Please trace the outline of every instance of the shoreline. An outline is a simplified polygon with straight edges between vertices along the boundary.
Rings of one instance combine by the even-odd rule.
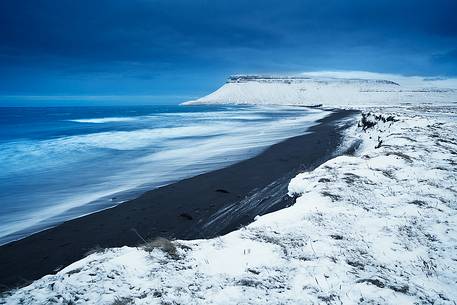
[[[158,236],[182,239],[211,238],[234,230],[253,221],[255,216],[281,209],[293,203],[293,198],[287,197],[287,187],[290,179],[300,172],[312,169],[331,158],[342,138],[340,132],[342,128],[334,123],[358,112],[349,110],[333,110],[329,115],[307,130],[306,134],[290,138],[271,146],[259,155],[224,168],[179,181],[163,187],[149,191],[137,198],[126,202],[115,207],[81,217],[0,247],[0,291],[10,289],[54,272],[82,258],[89,250],[99,247],[135,246],[143,242],[136,232],[146,239]]]

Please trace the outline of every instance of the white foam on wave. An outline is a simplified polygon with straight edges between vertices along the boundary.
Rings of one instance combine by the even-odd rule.
[[[100,124],[104,123],[121,122],[127,122],[137,120],[140,118],[138,117],[107,117],[105,118],[101,118],[81,119],[76,119],[68,120],[68,121],[80,123],[87,123]]]
[[[88,192],[83,194],[71,194],[71,196],[65,196],[60,197],[56,196],[56,203],[41,209],[33,211],[33,213],[29,213],[25,212],[18,215],[21,217],[14,222],[8,222],[7,226],[0,225],[0,245],[11,240],[7,239],[3,240],[3,237],[13,234],[17,232],[37,225],[45,220],[65,212],[71,209],[88,203],[111,194],[127,190],[132,187],[135,187],[135,183],[130,185],[126,184],[118,188],[109,188],[102,190],[91,192],[88,189]],[[5,219],[1,223],[6,223],[8,215],[4,215]],[[44,225],[41,229],[47,228],[49,226]]]
[[[4,174],[9,171],[20,171],[42,166],[43,162],[54,166],[58,166],[64,162],[69,162],[65,155],[72,155],[70,161],[82,160],[93,157],[94,151],[98,149],[127,150],[134,150],[148,147],[154,145],[159,145],[163,146],[166,140],[178,137],[189,137],[219,135],[230,131],[233,125],[229,123],[219,124],[215,124],[203,126],[203,125],[168,128],[141,129],[132,131],[114,131],[65,137],[37,142],[32,140],[26,140],[1,144],[0,165]],[[24,162],[24,160],[32,160],[33,158],[34,162]],[[2,168],[2,164],[8,166],[8,168]],[[11,168],[12,163],[17,165]]]
[[[153,145],[159,145],[163,148],[166,141],[177,138],[185,138],[218,136],[229,133],[233,133],[237,127],[239,132],[247,133],[259,127],[261,123],[255,123],[250,126],[238,121],[253,121],[265,119],[265,112],[275,112],[279,114],[283,111],[303,111],[303,109],[294,107],[271,108],[267,106],[263,106],[242,111],[238,110],[219,112],[209,112],[167,113],[160,116],[174,116],[178,118],[175,124],[179,124],[183,117],[188,120],[181,122],[185,126],[145,128],[129,131],[111,131],[63,137],[41,141],[25,140],[9,142],[0,144],[1,151],[0,158],[0,167],[4,172],[11,171],[29,170],[36,166],[41,166],[43,162],[57,166],[62,162],[69,162],[63,156],[72,153],[72,160],[81,160],[93,157],[92,151],[97,149],[134,150],[149,147]],[[312,120],[309,115],[313,112],[309,109],[304,120]],[[134,117],[126,117],[124,121],[134,121]],[[154,116],[143,116],[144,121]],[[23,162],[33,158],[36,162]],[[8,165],[9,169],[2,168],[2,164]],[[282,120],[280,124],[285,124],[286,120]],[[280,123],[275,120],[274,126]],[[105,119],[90,119],[101,121]],[[16,164],[14,168],[9,165]]]

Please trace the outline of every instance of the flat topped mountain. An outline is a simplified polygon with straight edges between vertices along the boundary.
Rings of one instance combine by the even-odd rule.
[[[302,76],[239,75],[234,75],[229,77],[224,85],[212,93],[199,99],[182,103],[186,105],[203,104],[262,104],[303,105],[307,106],[322,105],[334,106],[369,105],[376,105],[381,106],[394,104],[415,103],[429,103],[448,104],[457,102],[457,90],[442,87],[424,86],[404,86],[398,82],[387,79],[354,78]]]
[[[321,77],[295,76],[273,76],[251,75],[233,75],[228,78],[227,83],[241,83],[248,82],[271,83],[284,83],[288,84],[295,83],[301,83],[312,82],[325,84],[326,83],[355,84],[392,85],[396,86],[400,86],[399,84],[393,81],[388,80],[370,79],[346,78]]]

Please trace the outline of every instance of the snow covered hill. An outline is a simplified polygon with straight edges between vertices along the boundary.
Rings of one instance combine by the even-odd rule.
[[[293,206],[258,218],[254,223],[230,234],[210,240],[172,241],[158,240],[143,247],[133,248],[128,247],[101,250],[67,267],[56,274],[47,276],[24,288],[14,291],[0,299],[0,304],[215,304],[451,304],[457,303],[457,148],[457,107],[408,106],[391,108],[364,108],[364,113],[347,133],[347,144],[360,141],[360,146],[354,155],[343,155],[330,160],[313,171],[300,174],[292,180],[289,186],[290,195],[298,198]]]
[[[288,76],[277,77],[271,76],[253,76],[245,75],[230,77],[226,84],[211,94],[193,101],[184,102],[185,105],[204,104],[282,104],[305,105],[318,105],[322,104],[326,106],[341,105],[394,105],[422,102],[420,103],[447,104],[457,102],[457,81],[437,78],[401,77],[393,75],[361,72],[344,73],[332,72],[314,72],[292,77]]]

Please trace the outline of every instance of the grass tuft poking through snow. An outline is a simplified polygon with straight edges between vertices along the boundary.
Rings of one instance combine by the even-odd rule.
[[[159,237],[143,244],[142,247],[145,251],[150,252],[151,252],[155,249],[159,249],[168,254],[169,256],[174,258],[177,257],[177,249],[175,245],[169,240],[165,238]]]
[[[94,253],[53,275],[46,276],[27,287],[11,292],[0,303],[13,304],[118,304],[120,300],[128,300],[129,304],[396,304],[457,304],[457,108],[446,108],[410,106],[400,108],[366,109],[358,124],[349,129],[346,139],[360,144],[353,155],[343,155],[328,161],[313,171],[300,174],[289,183],[289,194],[297,198],[294,206],[260,217],[249,226],[216,239],[173,242],[161,240],[138,248],[122,247]],[[170,252],[178,255],[180,259],[172,259]]]
[[[128,305],[133,304],[133,299],[128,297],[123,297],[125,298],[115,298],[115,299],[111,305]]]

